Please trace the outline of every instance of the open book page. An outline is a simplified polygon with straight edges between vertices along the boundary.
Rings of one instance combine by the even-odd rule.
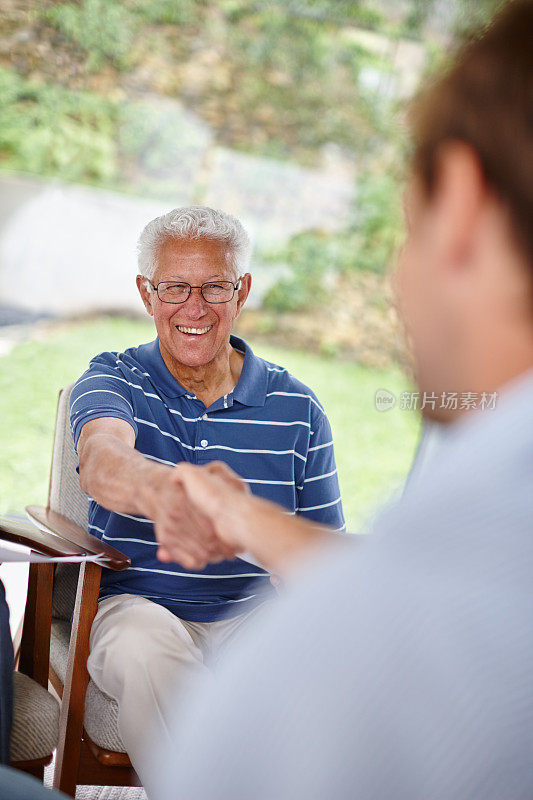
[[[6,515],[0,517],[0,563],[5,562],[47,563],[64,562],[79,563],[85,561],[100,561],[102,556],[86,554],[82,549],[60,537],[44,525],[31,522],[26,518],[16,515]],[[59,556],[48,555],[40,551],[38,536],[40,530],[44,531],[49,544],[53,542],[53,548],[64,552]],[[35,540],[31,547],[10,541],[2,534],[4,528],[4,534],[8,532]]]
[[[69,555],[58,557],[47,556],[33,551],[29,548],[9,542],[0,542],[0,563],[11,562],[42,563],[53,563],[60,562],[79,563],[87,561],[97,562],[100,556],[96,555]]]

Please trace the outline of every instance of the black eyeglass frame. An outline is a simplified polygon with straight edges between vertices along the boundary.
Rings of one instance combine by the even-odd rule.
[[[219,304],[231,302],[235,294],[241,287],[241,282],[245,275],[241,275],[235,284],[231,281],[208,281],[198,286],[191,285],[184,281],[162,281],[155,285],[147,278],[144,279],[156,293],[161,302],[169,304],[181,304],[187,301],[191,294],[192,289],[199,289],[204,301],[210,304]],[[226,283],[231,284],[233,288],[233,293],[230,299],[214,301],[206,299],[203,293],[204,286],[211,285],[214,283],[219,284]],[[165,300],[160,297],[158,290],[159,286],[163,284],[170,284],[188,286],[190,290],[184,300],[176,301]]]

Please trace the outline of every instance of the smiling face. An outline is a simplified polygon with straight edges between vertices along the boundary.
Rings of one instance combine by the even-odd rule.
[[[144,276],[137,276],[137,285],[148,313],[153,316],[159,339],[161,352],[167,366],[175,377],[179,377],[182,370],[201,369],[214,363],[221,365],[231,352],[229,339],[234,323],[249,293],[252,277],[247,273],[241,281],[241,287],[230,302],[214,304],[206,302],[198,289],[193,289],[188,299],[180,304],[162,303],[155,291],[147,289]],[[236,283],[239,277],[229,265],[226,256],[227,251],[222,243],[212,240],[188,240],[166,239],[159,250],[156,270],[151,282],[156,286],[163,281],[187,282],[192,286],[199,286],[205,282],[226,280]]]

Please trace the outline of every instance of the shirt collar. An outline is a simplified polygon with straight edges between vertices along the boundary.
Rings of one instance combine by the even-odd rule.
[[[249,406],[264,406],[266,401],[267,386],[268,378],[266,365],[263,360],[255,356],[250,346],[238,337],[231,335],[230,344],[238,351],[244,354],[244,362],[240,377],[232,393],[233,400]],[[160,351],[158,337],[153,342],[140,346],[146,356],[147,370],[155,380],[157,387],[166,397],[175,398],[188,394],[187,390],[172,376],[165,363]]]
[[[160,351],[159,340],[157,337],[155,340],[147,344],[140,346],[146,358],[146,367],[147,371],[154,380],[155,388],[167,397],[172,398],[176,398],[187,394],[187,390],[177,381],[167,368]]]
[[[241,339],[233,335],[230,338],[231,345],[238,351],[244,353],[244,361],[240,377],[233,391],[233,399],[241,404],[251,406],[265,406],[268,381],[267,367],[265,363],[262,359],[255,356],[250,346]]]

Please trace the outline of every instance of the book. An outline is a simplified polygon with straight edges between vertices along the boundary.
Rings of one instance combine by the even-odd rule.
[[[0,563],[5,562],[47,563],[66,562],[79,563],[83,561],[89,561],[98,562],[106,559],[103,553],[89,553],[78,545],[69,541],[56,533],[44,523],[30,520],[17,515],[5,515],[0,517]]]

